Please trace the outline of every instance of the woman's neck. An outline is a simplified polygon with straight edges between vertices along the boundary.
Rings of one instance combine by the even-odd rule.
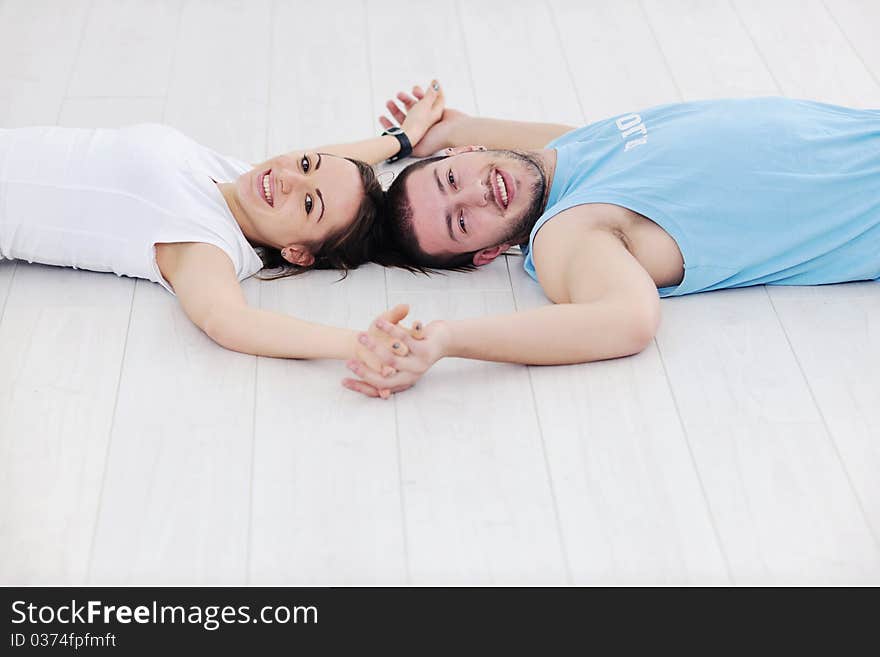
[[[230,211],[248,241],[255,245],[263,245],[255,231],[253,225],[249,220],[240,203],[237,194],[235,183],[221,183],[214,181],[223,196]]]

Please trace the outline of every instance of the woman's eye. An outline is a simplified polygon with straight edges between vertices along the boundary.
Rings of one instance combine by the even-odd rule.
[[[460,216],[459,221],[459,225],[463,232],[467,233],[463,212]]]
[[[453,173],[450,168],[448,172],[447,177],[448,183],[454,187],[455,187],[455,178]]]
[[[305,210],[308,215],[312,210],[313,204],[313,200],[311,196],[307,194],[305,198]]]
[[[310,163],[307,157],[303,156],[301,160],[301,166],[304,173],[308,172],[310,168]]]

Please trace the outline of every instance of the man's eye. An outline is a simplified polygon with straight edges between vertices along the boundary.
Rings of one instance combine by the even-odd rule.
[[[459,221],[459,225],[463,232],[467,233],[463,212],[460,216]]]
[[[454,187],[455,187],[455,177],[451,169],[448,172],[447,177],[448,183]]]
[[[301,160],[301,166],[304,173],[308,172],[310,168],[310,163],[307,157],[303,156]]]
[[[312,210],[313,204],[313,200],[311,196],[307,194],[305,198],[305,210],[308,215]]]

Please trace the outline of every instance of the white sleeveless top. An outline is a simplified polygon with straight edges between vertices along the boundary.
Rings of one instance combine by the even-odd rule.
[[[169,126],[142,124],[120,129],[80,129],[56,127],[0,129],[0,258],[16,259],[143,278],[159,283],[174,294],[156,264],[155,243],[200,242],[216,245],[229,256],[240,281],[262,269],[262,262],[243,234],[215,181],[230,182],[252,167],[242,161],[213,152]]]

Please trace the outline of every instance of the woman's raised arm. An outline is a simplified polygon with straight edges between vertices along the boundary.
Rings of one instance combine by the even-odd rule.
[[[412,105],[401,127],[414,149],[428,131],[442,116],[445,105],[443,92],[435,79],[429,86],[422,99]],[[374,165],[396,155],[400,149],[400,143],[394,136],[384,135],[350,143],[325,146],[315,149],[319,152],[360,160]]]

